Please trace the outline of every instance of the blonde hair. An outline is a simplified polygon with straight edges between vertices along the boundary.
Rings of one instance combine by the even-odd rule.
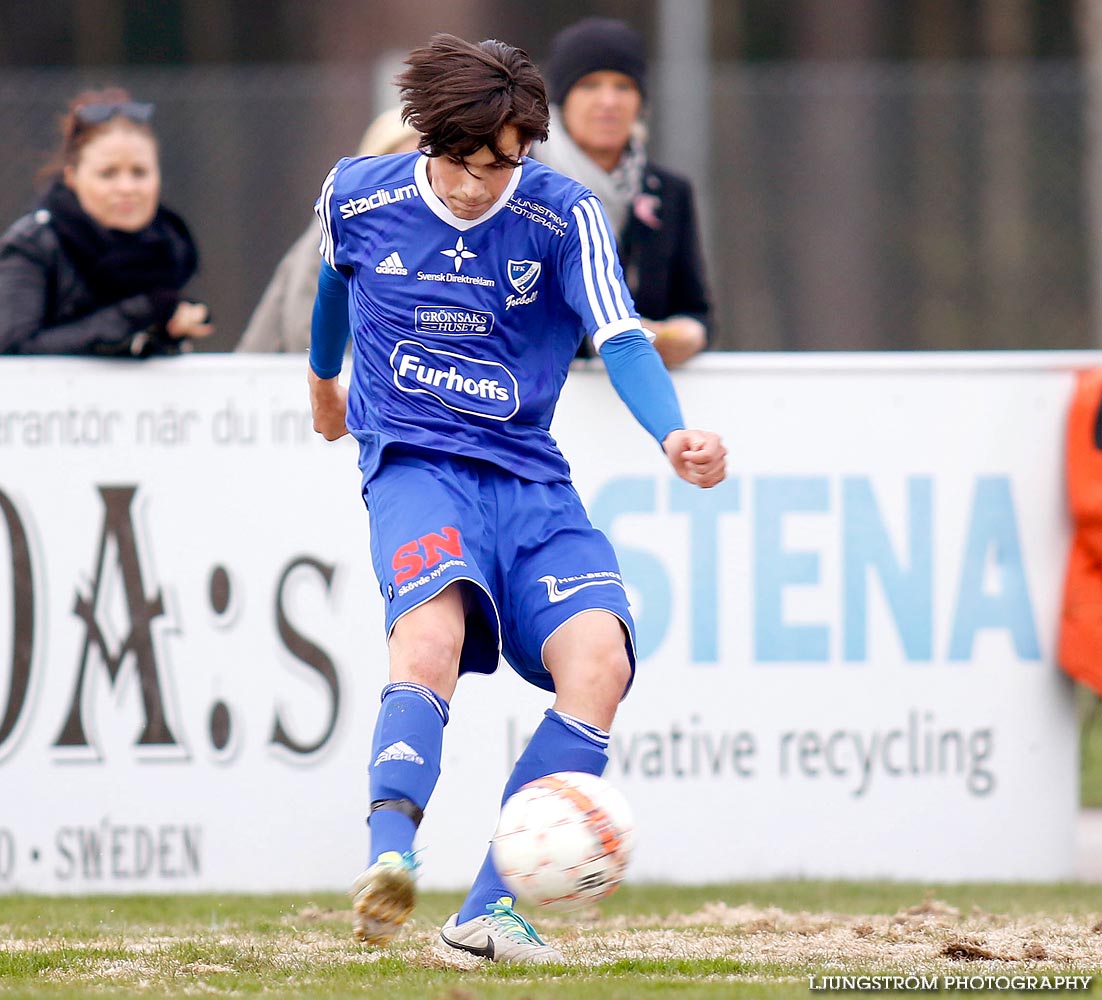
[[[411,126],[402,120],[400,107],[393,107],[382,112],[371,122],[362,139],[358,151],[358,155],[381,155],[415,148],[420,134]]]

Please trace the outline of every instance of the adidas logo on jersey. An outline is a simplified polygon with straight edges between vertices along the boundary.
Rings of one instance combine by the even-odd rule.
[[[375,272],[379,274],[408,275],[408,270],[404,265],[397,251],[393,251],[382,261],[376,265]]]
[[[397,741],[380,752],[374,762],[374,767],[385,761],[406,761],[421,765],[425,763],[424,758],[405,742]]]

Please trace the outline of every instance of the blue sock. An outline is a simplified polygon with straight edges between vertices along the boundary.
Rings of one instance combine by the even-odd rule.
[[[387,684],[382,693],[382,703],[376,725],[372,749],[372,762],[369,769],[372,811],[368,821],[371,843],[370,862],[377,860],[380,854],[389,851],[404,853],[411,850],[419,820],[406,813],[426,808],[440,773],[443,729],[448,720],[448,703],[428,687],[409,682]],[[375,808],[374,803],[407,800],[416,809]]]
[[[502,804],[522,786],[538,778],[561,771],[578,771],[600,776],[607,765],[608,732],[549,708],[544,718],[516,763],[504,790]],[[488,851],[482,866],[459,912],[458,923],[484,915],[487,906],[512,893],[503,883],[493,864],[492,854]]]

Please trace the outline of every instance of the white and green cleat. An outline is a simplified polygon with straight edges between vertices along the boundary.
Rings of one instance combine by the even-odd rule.
[[[531,924],[513,910],[513,900],[509,897],[502,897],[496,903],[487,905],[487,914],[457,924],[458,914],[452,914],[440,934],[442,941],[449,946],[497,962],[512,964],[556,964],[565,962],[562,953],[542,940]]]

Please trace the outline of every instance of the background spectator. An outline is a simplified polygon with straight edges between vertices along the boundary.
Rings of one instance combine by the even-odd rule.
[[[563,30],[554,37],[545,71],[553,107],[549,141],[536,146],[535,157],[586,185],[600,198],[618,236],[619,249],[627,283],[646,326],[656,334],[655,345],[668,367],[682,363],[706,347],[710,308],[690,182],[648,162],[641,115],[646,97],[646,63],[644,39],[631,26],[618,20],[590,17]]]
[[[282,258],[251,316],[236,350],[244,352],[283,352],[309,350],[311,316],[317,285],[320,263],[318,223],[314,219]],[[384,111],[375,118],[363,136],[358,152],[362,156],[411,151],[417,147],[418,133],[401,120],[400,109],[396,107]]]
[[[0,354],[39,354],[143,356],[179,353],[190,338],[202,338],[213,332],[206,305],[181,300],[180,291],[198,268],[198,252],[183,219],[160,204],[161,180],[157,141],[152,128],[153,104],[132,101],[127,91],[114,88],[78,94],[61,120],[61,144],[43,174],[52,181],[38,207],[20,219],[0,239]]]

